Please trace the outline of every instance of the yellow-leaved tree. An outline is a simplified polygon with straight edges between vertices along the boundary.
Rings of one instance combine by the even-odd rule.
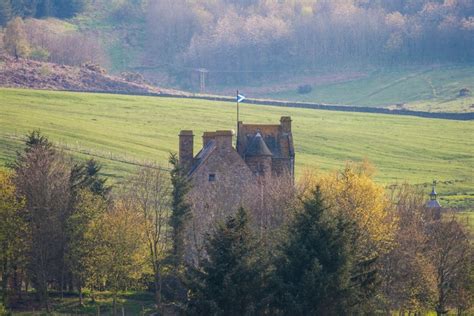
[[[125,197],[116,199],[109,208],[109,209],[91,223],[89,234],[91,234],[90,239],[94,240],[95,246],[89,255],[92,262],[87,265],[91,268],[89,285],[94,288],[94,282],[101,284],[107,283],[113,293],[113,306],[114,314],[116,314],[116,304],[118,292],[136,284],[144,273],[150,273],[144,223],[142,215],[136,208],[132,200]]]
[[[24,57],[28,57],[30,53],[30,46],[28,42],[24,24],[23,20],[18,17],[8,23],[5,31],[3,40],[5,49],[8,53],[16,58]]]
[[[358,248],[359,254],[362,258],[369,258],[376,257],[387,251],[393,246],[394,234],[397,222],[390,211],[391,205],[383,187],[375,182],[372,178],[375,169],[367,161],[360,163],[347,163],[345,167],[341,170],[325,173],[306,173],[302,178],[300,182],[300,194],[306,195],[310,189],[319,186],[326,202],[333,212],[340,212],[348,218],[354,220],[358,227],[358,231],[354,239],[354,246]]]
[[[26,223],[21,213],[24,207],[24,200],[18,198],[15,185],[12,180],[12,174],[8,171],[0,169],[0,256],[1,298],[1,302],[4,306],[8,306],[8,281],[12,272],[16,269],[20,269],[24,261],[23,258],[28,235]]]

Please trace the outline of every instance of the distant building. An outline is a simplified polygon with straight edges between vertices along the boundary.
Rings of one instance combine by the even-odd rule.
[[[194,143],[194,136],[191,130],[183,130],[179,135],[179,160],[181,165],[192,180],[194,187],[210,186],[231,186],[236,189],[260,178],[270,176],[287,176],[294,178],[295,155],[290,117],[281,117],[280,124],[248,124],[238,123],[238,131],[235,149],[233,145],[233,130],[224,130],[212,132],[204,132],[203,137],[203,147],[195,157],[193,153]]]
[[[201,255],[204,243],[203,236],[214,223],[223,220],[241,206],[250,211],[260,226],[265,227],[273,227],[279,220],[279,215],[274,212],[270,215],[265,215],[264,211],[280,198],[285,199],[287,195],[293,193],[294,177],[295,155],[290,117],[282,117],[279,124],[244,124],[239,121],[235,148],[233,144],[234,131],[224,130],[204,133],[202,137],[203,141],[203,147],[195,156],[193,152],[194,144],[194,136],[191,130],[182,130],[179,135],[179,161],[189,178],[192,186],[191,190],[188,196],[193,212],[192,222],[189,226],[186,234],[187,262],[196,262]]]
[[[433,181],[432,188],[432,190],[430,194],[430,198],[427,202],[426,206],[431,212],[433,218],[436,219],[440,219],[441,217],[441,212],[442,208],[440,204],[437,199],[437,194],[435,189],[436,187],[436,181]]]

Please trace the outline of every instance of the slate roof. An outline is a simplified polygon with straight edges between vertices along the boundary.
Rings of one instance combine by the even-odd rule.
[[[430,199],[427,203],[427,207],[430,208],[441,208],[441,206],[437,199],[437,194],[435,190],[435,184],[433,184],[432,190],[430,194]]]
[[[441,206],[437,200],[429,200],[427,203],[427,207],[430,208],[441,208]]]
[[[263,139],[260,133],[257,133],[253,138],[250,143],[246,150],[245,155],[250,157],[255,156],[270,156],[274,155],[272,153]]]
[[[195,156],[193,164],[188,174],[189,175],[190,175],[206,160],[216,147],[215,144],[216,144],[215,140],[211,140],[206,146],[202,148],[196,156]]]

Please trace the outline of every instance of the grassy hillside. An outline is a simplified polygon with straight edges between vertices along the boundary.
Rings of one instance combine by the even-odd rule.
[[[143,161],[154,161],[166,166],[169,151],[177,151],[179,129],[194,129],[196,137],[195,152],[201,145],[201,133],[206,130],[235,128],[235,104],[196,100],[93,94],[4,89],[0,90],[0,164],[5,164],[13,159],[15,150],[21,147],[23,135],[33,129],[40,129],[62,148],[80,157],[92,155],[105,164],[105,173],[120,177],[125,175]],[[345,161],[368,159],[375,164],[378,170],[376,178],[380,183],[388,184],[405,181],[429,184],[434,178],[444,182],[438,189],[440,194],[449,196],[450,204],[462,206],[474,204],[473,156],[474,140],[474,122],[467,122],[357,113],[349,113],[250,105],[243,104],[241,110],[241,117],[244,122],[276,123],[281,115],[292,115],[298,175],[306,168],[333,169],[342,167]]]
[[[375,106],[386,106],[398,104],[403,104],[407,109],[441,112],[463,112],[474,111],[474,64],[460,65],[400,68],[371,71],[363,78],[337,83],[317,85],[313,87],[313,92],[306,94],[299,94],[294,90],[263,95],[267,97],[292,100],[352,105]],[[471,97],[458,98],[458,94],[461,88],[467,88],[471,90]]]

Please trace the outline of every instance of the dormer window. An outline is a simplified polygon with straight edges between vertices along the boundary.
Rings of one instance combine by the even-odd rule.
[[[214,182],[216,180],[216,176],[213,172],[211,175],[210,173],[208,178],[209,182]]]

